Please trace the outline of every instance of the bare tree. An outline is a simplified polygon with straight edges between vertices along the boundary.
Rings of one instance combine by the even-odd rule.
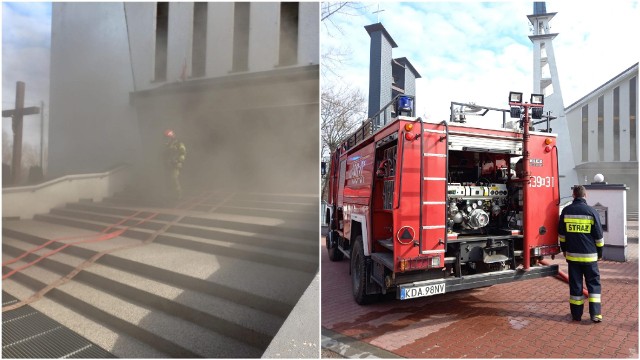
[[[321,154],[322,159],[330,164],[330,155],[353,130],[366,118],[366,105],[364,95],[357,89],[346,85],[341,87],[334,86],[323,89],[321,95],[321,139],[322,143]],[[322,199],[325,199],[327,187],[327,176],[322,178]]]
[[[321,12],[321,21],[327,28],[331,25],[338,30],[341,31],[341,30],[333,21],[333,15],[338,14],[346,15],[351,16],[359,16],[362,12],[367,10],[369,6],[365,3],[347,2],[325,2],[320,3],[322,4]]]
[[[344,35],[343,31],[339,25],[334,21],[335,15],[348,16],[360,16],[367,11],[369,5],[361,3],[347,2],[322,2],[322,8],[321,21],[325,28],[327,36],[333,37],[337,36]],[[324,79],[330,74],[340,79],[339,69],[342,65],[350,57],[351,53],[349,49],[330,46],[323,46],[321,57],[322,57],[322,65],[321,69]]]
[[[341,143],[345,138],[353,132],[362,121],[366,119],[366,98],[357,88],[346,85],[340,80],[342,66],[350,59],[351,50],[343,48],[323,46],[322,53],[322,70],[323,82],[321,96],[321,139],[322,143],[321,154],[322,159],[330,166],[330,155]],[[332,37],[345,36],[338,22],[333,22],[336,15],[353,17],[360,16],[367,11],[369,4],[349,2],[322,2],[322,8],[321,21],[325,28],[326,35]],[[326,199],[327,194],[328,176],[323,176],[322,181],[322,199]],[[335,81],[330,81],[328,77],[334,77]]]

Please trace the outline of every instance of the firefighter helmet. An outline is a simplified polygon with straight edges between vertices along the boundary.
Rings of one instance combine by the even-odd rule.
[[[175,132],[171,129],[166,129],[164,133],[165,137],[170,138],[175,138]]]

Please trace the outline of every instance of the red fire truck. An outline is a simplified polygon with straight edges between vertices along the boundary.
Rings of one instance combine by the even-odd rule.
[[[402,300],[526,279],[558,275],[558,265],[545,266],[539,263],[544,257],[559,254],[557,223],[559,208],[557,136],[548,131],[530,131],[529,109],[535,118],[540,119],[543,104],[522,102],[521,97],[510,95],[510,110],[494,109],[473,104],[451,103],[451,121],[434,122],[413,117],[413,110],[403,108],[401,101],[412,103],[414,99],[407,96],[397,97],[377,114],[393,109],[390,121],[377,125],[377,115],[363,123],[332,155],[329,171],[329,205],[325,214],[329,229],[326,245],[331,262],[349,258],[354,299],[360,304],[370,302],[379,294],[394,292]],[[483,116],[489,111],[503,112],[503,127],[491,129],[465,124],[465,112]],[[518,119],[512,128],[505,127],[507,114]]]

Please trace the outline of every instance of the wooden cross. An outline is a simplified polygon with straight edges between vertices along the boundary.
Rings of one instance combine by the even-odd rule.
[[[11,184],[15,185],[19,183],[20,178],[21,162],[22,142],[23,116],[28,115],[40,114],[40,107],[24,107],[25,83],[19,80],[16,84],[16,92],[15,109],[11,110],[2,110],[2,118],[8,117],[12,117],[12,127],[14,135],[13,140],[13,149],[11,169]]]

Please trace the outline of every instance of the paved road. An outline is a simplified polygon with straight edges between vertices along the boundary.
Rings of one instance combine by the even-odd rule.
[[[322,238],[321,264],[322,278],[321,322],[323,327],[404,357],[435,358],[483,358],[490,357],[523,358],[565,358],[570,357],[593,358],[638,358],[638,221],[629,222],[629,261],[625,263],[606,261],[600,263],[601,277],[603,286],[602,301],[604,323],[594,325],[585,317],[581,323],[570,322],[567,284],[554,278],[546,278],[506,284],[407,301],[389,299],[367,306],[358,306],[352,299],[348,261],[333,263],[329,261]],[[567,271],[566,263],[561,256],[552,262],[560,265],[561,270]]]

